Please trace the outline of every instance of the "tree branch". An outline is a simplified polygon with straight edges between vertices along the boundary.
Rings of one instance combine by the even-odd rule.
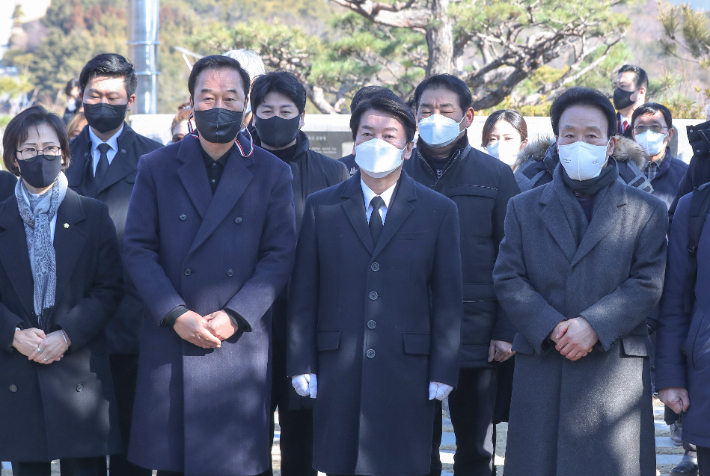
[[[398,2],[394,4],[388,4],[366,0],[329,0],[340,6],[348,9],[376,23],[387,26],[393,27],[417,29],[422,29],[426,27],[432,14],[431,9],[421,9],[411,8],[414,4],[416,0],[409,0],[405,2]]]

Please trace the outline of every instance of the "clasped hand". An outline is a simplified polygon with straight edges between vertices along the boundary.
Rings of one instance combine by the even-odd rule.
[[[220,310],[203,317],[192,311],[188,311],[177,318],[174,325],[174,329],[181,338],[199,347],[206,349],[221,348],[221,342],[231,337],[238,329],[226,312]]]
[[[599,341],[598,336],[587,320],[580,316],[569,320],[560,322],[551,333],[550,338],[556,345],[556,349],[564,356],[572,361],[576,361],[592,352],[593,346]]]
[[[16,330],[13,340],[12,346],[20,353],[28,357],[28,360],[43,364],[49,364],[61,360],[68,349],[71,342],[66,334],[62,330],[55,331],[47,335],[41,329],[35,328],[20,330]]]

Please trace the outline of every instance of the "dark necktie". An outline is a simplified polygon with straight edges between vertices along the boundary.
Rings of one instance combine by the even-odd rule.
[[[374,246],[376,245],[381,234],[383,228],[382,217],[380,213],[380,208],[384,206],[384,200],[380,196],[376,196],[371,200],[370,204],[373,208],[369,223],[369,227]]]
[[[95,175],[95,182],[99,187],[103,182],[103,180],[109,167],[109,164],[107,154],[108,150],[112,147],[105,143],[103,143],[97,146],[100,153],[99,161],[96,168]]]

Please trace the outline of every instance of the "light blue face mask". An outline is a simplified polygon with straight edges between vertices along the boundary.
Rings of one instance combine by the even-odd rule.
[[[433,114],[421,120],[418,124],[418,129],[419,135],[426,144],[433,148],[440,148],[445,147],[453,143],[462,132],[459,127],[466,117],[465,115],[458,123],[454,120],[439,114]]]

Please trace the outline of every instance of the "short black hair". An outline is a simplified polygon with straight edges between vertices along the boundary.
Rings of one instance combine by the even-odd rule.
[[[129,98],[135,93],[137,86],[137,76],[133,64],[129,62],[126,58],[118,54],[112,53],[100,54],[91,59],[83,68],[80,74],[79,81],[80,90],[83,96],[86,87],[95,77],[123,77],[126,93]]]
[[[608,122],[607,129],[607,137],[612,137],[616,130],[616,112],[610,100],[604,94],[597,90],[591,88],[578,86],[570,88],[557,97],[553,103],[550,110],[550,114],[553,132],[555,136],[559,136],[559,121],[564,111],[569,108],[575,106],[587,106],[596,108],[604,114]]]
[[[57,134],[62,157],[64,164],[61,169],[64,170],[70,165],[70,154],[69,140],[65,124],[59,116],[53,113],[48,112],[44,107],[37,105],[28,108],[21,112],[11,120],[5,129],[3,137],[3,161],[5,168],[16,176],[20,176],[20,170],[15,164],[15,160],[17,156],[17,151],[20,144],[27,140],[29,134],[28,132],[31,127],[43,124],[48,124]]]
[[[352,132],[353,140],[355,140],[362,117],[365,113],[371,110],[375,110],[385,112],[394,115],[404,127],[408,143],[413,141],[416,129],[416,119],[412,111],[400,98],[393,94],[382,93],[374,96],[360,103],[352,114],[350,121],[350,127]]]
[[[296,106],[300,115],[305,111],[306,101],[306,91],[304,87],[293,74],[285,71],[274,71],[258,76],[253,83],[250,98],[252,106],[252,110],[255,111],[264,102],[265,96],[272,92],[276,92],[284,95],[291,99]]]
[[[202,58],[194,64],[188,80],[188,87],[191,97],[194,97],[194,91],[199,75],[203,72],[209,70],[215,70],[230,69],[238,72],[240,76],[244,92],[245,97],[249,97],[250,85],[251,81],[249,75],[244,68],[242,68],[239,62],[231,57],[220,55],[210,55]]]
[[[421,98],[424,92],[429,89],[447,89],[455,93],[458,97],[458,102],[460,107],[464,113],[473,106],[473,98],[470,90],[466,84],[458,77],[448,74],[438,74],[430,77],[422,81],[417,87],[415,91],[414,100],[415,109],[418,109]]]
[[[74,88],[80,86],[79,79],[80,78],[73,78],[66,83],[65,90],[64,90],[66,95],[69,96]]]
[[[648,76],[644,69],[643,69],[638,66],[629,64],[625,64],[618,70],[617,74],[629,72],[633,73],[634,77],[634,85],[636,90],[640,89],[641,87],[645,87],[648,91],[649,81]]]
[[[378,94],[389,94],[396,97],[395,93],[389,89],[385,87],[379,86],[375,86],[371,85],[360,88],[355,94],[351,102],[350,107],[352,113],[362,101],[367,100]]]
[[[643,115],[649,114],[653,115],[660,111],[663,116],[667,126],[670,130],[672,127],[672,115],[670,110],[666,106],[656,103],[645,103],[634,110],[631,120],[631,127],[633,131],[635,121],[637,118]]]
[[[526,121],[521,114],[514,110],[499,110],[492,113],[487,119],[484,125],[482,133],[482,145],[484,148],[488,144],[493,129],[499,121],[506,121],[519,133],[523,142],[528,138],[528,133]]]

